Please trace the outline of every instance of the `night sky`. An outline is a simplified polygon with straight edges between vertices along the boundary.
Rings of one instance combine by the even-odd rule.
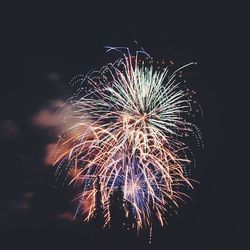
[[[0,211],[1,249],[92,249],[87,236],[88,229],[80,220],[72,221],[75,205],[70,202],[74,196],[74,190],[70,187],[54,186],[55,180],[54,171],[48,155],[50,148],[56,141],[56,127],[61,124],[54,116],[59,103],[69,98],[74,90],[68,84],[72,77],[78,74],[83,74],[96,67],[103,65],[111,57],[105,54],[104,46],[123,46],[132,48],[143,47],[148,53],[159,58],[168,58],[180,65],[186,62],[195,61],[199,64],[191,69],[193,73],[191,87],[197,92],[196,99],[203,108],[203,116],[199,115],[194,120],[203,133],[204,148],[198,148],[193,144],[197,166],[192,172],[192,177],[200,182],[190,194],[193,201],[189,201],[178,210],[180,216],[164,231],[158,232],[157,239],[153,249],[242,249],[244,244],[242,238],[248,230],[242,226],[247,217],[249,194],[245,195],[247,188],[247,163],[243,163],[244,153],[248,147],[243,119],[249,114],[241,109],[248,106],[243,96],[247,95],[246,60],[244,54],[244,14],[234,6],[214,5],[188,6],[172,6],[167,3],[155,6],[134,6],[124,2],[118,6],[90,6],[64,8],[38,7],[24,12],[14,11],[13,18],[6,19],[6,41],[2,58],[3,65],[1,79],[0,118],[1,175],[0,184],[1,204]]]

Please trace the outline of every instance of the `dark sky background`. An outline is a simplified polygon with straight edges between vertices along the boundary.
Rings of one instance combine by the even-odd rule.
[[[179,216],[167,229],[159,234],[155,249],[242,249],[244,236],[249,229],[242,224],[247,218],[246,213],[249,209],[247,189],[247,163],[243,162],[245,151],[248,147],[243,119],[249,114],[241,109],[247,106],[247,77],[246,50],[244,50],[246,26],[245,14],[242,7],[223,5],[171,5],[167,2],[158,5],[136,6],[123,1],[119,6],[96,5],[63,7],[39,6],[19,11],[17,5],[11,16],[6,17],[6,29],[4,52],[1,59],[3,63],[1,79],[0,118],[1,175],[0,184],[1,203],[0,212],[0,233],[2,249],[67,249],[72,248],[91,249],[87,236],[88,229],[78,221],[71,221],[75,205],[70,203],[75,191],[70,188],[57,186],[54,190],[54,169],[46,163],[48,145],[56,142],[55,133],[51,132],[51,127],[60,124],[53,116],[58,100],[64,100],[69,97],[73,90],[66,84],[77,74],[83,74],[107,61],[104,45],[135,47],[134,40],[150,54],[171,59],[180,64],[191,61],[197,61],[198,65],[194,70],[195,74],[191,85],[197,93],[197,99],[203,109],[203,117],[199,116],[196,122],[202,131],[205,148],[194,148],[197,164],[192,176],[201,182],[191,194],[192,200],[179,210]]]

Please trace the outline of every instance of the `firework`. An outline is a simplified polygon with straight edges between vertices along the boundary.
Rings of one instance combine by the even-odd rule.
[[[78,130],[77,134],[71,133],[71,137],[62,139],[60,143],[66,148],[57,158],[55,164],[60,165],[59,169],[66,168],[74,183],[81,185],[82,189],[80,203],[87,200],[91,203],[86,208],[87,220],[91,219],[94,213],[97,176],[100,181],[101,193],[106,222],[110,220],[109,209],[109,200],[113,191],[119,187],[123,190],[125,200],[130,203],[139,228],[151,225],[152,207],[162,225],[167,208],[170,201],[178,207],[178,200],[182,198],[184,194],[180,191],[180,186],[185,185],[192,187],[190,181],[185,173],[184,167],[191,162],[186,155],[188,148],[180,138],[193,131],[193,125],[185,119],[191,109],[191,102],[187,89],[183,87],[182,81],[179,77],[181,70],[194,63],[187,64],[171,73],[169,67],[155,68],[151,58],[143,51],[137,51],[133,57],[128,49],[120,59],[103,67],[99,71],[89,72],[85,78],[79,77],[74,82],[81,81],[80,87],[76,94],[70,101],[70,109],[69,116],[74,120],[74,124],[68,131]]]

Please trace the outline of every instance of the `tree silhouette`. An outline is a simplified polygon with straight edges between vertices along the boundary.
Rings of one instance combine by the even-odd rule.
[[[114,190],[111,196],[110,197],[110,227],[112,230],[119,231],[123,231],[125,228],[126,223],[125,208],[125,203],[124,201],[122,188],[119,185],[118,189]]]
[[[102,203],[101,188],[100,177],[98,176],[96,180],[95,186],[96,186],[95,203],[95,208],[93,218],[93,222],[94,220],[95,226],[97,231],[101,231],[103,227],[104,223],[103,208]]]
[[[127,201],[126,202],[127,215],[126,218],[126,230],[129,231],[131,232],[129,233],[134,233],[136,230],[136,219],[133,212],[133,208],[131,202]]]
[[[124,196],[123,192],[121,187],[119,186],[116,190],[115,189],[110,197],[110,204],[109,208],[110,216],[110,235],[112,238],[112,249],[125,249],[126,241],[125,243],[126,238],[124,237],[125,235],[126,221],[125,204],[123,196]]]
[[[104,216],[103,209],[101,192],[101,188],[100,177],[98,176],[95,183],[96,192],[95,197],[95,208],[93,216],[93,234],[95,249],[100,249],[102,248],[103,236]]]

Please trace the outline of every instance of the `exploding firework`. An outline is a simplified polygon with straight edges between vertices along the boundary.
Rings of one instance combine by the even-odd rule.
[[[189,150],[181,138],[194,131],[195,126],[186,120],[191,108],[191,101],[188,90],[184,88],[179,76],[181,71],[194,63],[186,64],[171,73],[168,66],[158,68],[154,66],[152,58],[143,51],[137,51],[133,57],[128,49],[118,60],[103,67],[98,71],[91,71],[85,78],[77,77],[73,82],[81,82],[80,87],[75,96],[70,101],[69,116],[74,120],[74,124],[66,133],[77,129],[78,133],[72,133],[69,138],[62,137],[60,144],[66,149],[57,158],[55,164],[59,165],[59,169],[66,169],[72,178],[71,182],[81,185],[82,189],[80,196],[80,208],[85,200],[90,204],[85,208],[86,220],[91,219],[94,214],[97,176],[100,183],[102,205],[104,209],[106,223],[110,220],[109,205],[110,197],[115,189],[122,188],[124,199],[132,205],[132,209],[138,228],[150,225],[151,221],[152,209],[161,223],[164,224],[164,216],[170,203],[178,206],[178,201],[185,196],[180,187],[184,185],[193,187],[183,168],[191,162],[186,152]]]

